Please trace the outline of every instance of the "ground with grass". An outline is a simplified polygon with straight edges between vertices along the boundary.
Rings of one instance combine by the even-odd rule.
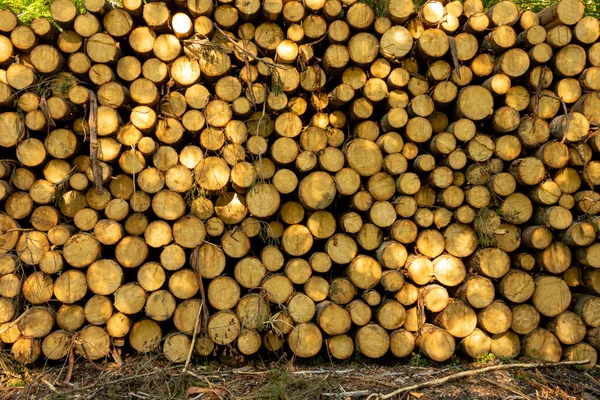
[[[49,364],[29,369],[9,363],[9,357],[0,358],[0,398],[5,399],[205,399],[271,399],[275,400],[314,399],[362,399],[392,392],[399,388],[474,369],[496,365],[521,362],[514,360],[498,360],[492,355],[485,356],[474,362],[455,358],[446,364],[433,364],[416,354],[408,362],[383,365],[358,357],[344,363],[333,363],[327,360],[288,360],[285,355],[277,361],[259,360],[239,360],[224,354],[218,361],[195,360],[186,372],[181,365],[171,365],[158,356],[137,356],[95,365],[82,359],[75,363],[70,381],[64,382],[70,367],[65,364]],[[514,369],[492,372],[455,381],[434,388],[413,390],[395,398],[428,400],[439,399],[579,399],[590,400],[600,398],[600,371],[599,367],[587,372],[561,366],[537,369]]]

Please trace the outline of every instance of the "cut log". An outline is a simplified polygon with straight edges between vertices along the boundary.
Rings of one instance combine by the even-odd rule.
[[[524,350],[525,354],[533,359],[549,362],[556,362],[561,359],[562,349],[558,340],[552,333],[547,330],[540,328],[538,328],[524,338]]]
[[[450,358],[454,352],[455,348],[455,342],[453,337],[446,331],[430,324],[425,324],[416,339],[416,344],[423,353],[429,358],[438,362],[442,362]]]

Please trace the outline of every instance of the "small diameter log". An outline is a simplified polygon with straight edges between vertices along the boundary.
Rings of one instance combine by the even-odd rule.
[[[14,342],[11,348],[11,354],[14,359],[18,362],[25,365],[34,363],[38,359],[41,354],[41,348],[38,340],[31,338],[23,338],[23,337]]]
[[[155,349],[159,346],[162,335],[161,327],[154,321],[150,319],[144,319],[133,324],[133,325],[129,334],[129,342],[132,348],[141,353],[146,353]]]
[[[525,335],[529,333],[538,327],[540,320],[540,315],[538,311],[532,305],[528,304],[520,304],[512,308],[513,318],[511,330],[521,335]]]

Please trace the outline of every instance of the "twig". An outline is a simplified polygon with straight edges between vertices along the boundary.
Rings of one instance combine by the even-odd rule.
[[[568,132],[569,126],[569,118],[570,116],[566,104],[562,98],[563,97],[553,96],[554,95],[544,93],[540,95],[551,98],[560,101],[560,102],[562,106],[565,117],[565,127],[564,132],[565,132],[561,141],[562,144],[564,144],[566,140],[566,136]]]
[[[195,273],[201,296],[202,306],[201,307],[202,315],[200,327],[200,332],[206,334],[208,327],[209,312],[208,307],[205,306],[207,303],[206,295],[200,270],[198,265],[199,261],[199,247],[196,247],[192,254],[192,266]]]
[[[0,232],[3,234],[13,232],[27,232],[35,230],[31,228],[12,228],[10,229],[5,229],[7,230],[1,229],[0,228]]]
[[[68,181],[73,174],[77,169],[77,166],[74,166],[66,175],[64,178],[57,182],[52,185],[55,187],[57,187],[64,183]]]
[[[41,380],[48,388],[54,392],[57,392],[57,390],[55,386],[50,383],[50,382],[45,379],[41,379]]]
[[[74,366],[74,347],[73,343],[72,343],[69,350],[68,359],[68,367],[67,374],[65,378],[65,383],[71,382],[70,381],[72,377]]]
[[[449,36],[448,39],[453,63],[459,80],[462,79],[461,76],[460,66],[457,51],[456,42],[454,37]]]
[[[250,100],[253,107],[256,106],[256,99],[254,95],[252,84],[252,82],[250,78],[250,69],[249,58],[245,56],[244,61],[247,74],[244,75],[247,86],[248,95],[250,96]],[[247,46],[245,37],[242,38],[244,48],[247,52]]]
[[[491,379],[483,378],[480,379],[483,381],[503,389],[516,395],[521,397],[522,398],[526,399],[530,399],[530,397],[523,393],[517,390],[512,388],[509,386]]]
[[[90,153],[95,189],[98,194],[102,193],[102,172],[98,160],[98,148],[97,133],[98,111],[97,99],[95,93],[91,90],[88,89],[90,104],[90,113],[88,121],[90,132]]]
[[[364,396],[369,394],[369,390],[362,390],[360,391],[356,391],[337,393],[322,393],[322,396],[329,397],[340,398],[351,397]]]
[[[63,396],[72,394],[78,392],[85,391],[91,389],[97,389],[109,385],[114,385],[118,383],[141,378],[147,376],[153,375],[159,373],[158,369],[150,372],[138,375],[134,375],[125,377],[120,379],[110,381],[98,383],[94,383],[67,391],[58,393]],[[178,366],[173,366],[171,367],[162,368],[162,370],[168,370],[172,369],[179,368]]]
[[[47,103],[45,96],[41,96],[39,104],[39,107],[48,123],[48,126],[56,126],[55,122],[54,121],[51,117],[49,111]]]
[[[22,318],[29,313],[30,309],[28,307],[20,316],[13,321],[2,328],[0,330],[0,335],[7,331],[19,322]]]
[[[599,387],[600,387],[600,381],[591,376],[589,373],[587,373],[583,374],[595,384]]]
[[[325,34],[323,36],[318,39],[314,40],[313,42],[305,43],[304,45],[308,46],[312,46],[317,44],[324,40],[329,35]]]
[[[262,57],[258,57],[242,47],[237,43],[228,35],[214,22],[213,25],[224,37],[228,41],[237,49],[247,56],[252,58],[259,62],[260,62],[272,68],[279,69],[286,69],[286,66],[271,61]],[[187,40],[183,42],[185,43],[187,42],[192,43],[198,43],[198,41],[192,40]]]
[[[367,397],[367,400],[375,399],[382,400],[392,398],[406,392],[431,387],[439,386],[448,382],[489,372],[494,371],[520,368],[524,369],[541,368],[564,366],[572,366],[581,365],[589,363],[589,360],[585,360],[581,361],[568,361],[552,363],[533,363],[497,365],[473,370],[463,371],[440,378],[421,383],[403,387],[387,394],[377,393],[373,393]]]
[[[203,313],[204,302],[201,302],[196,318],[193,333],[192,338],[186,359],[185,366],[184,364],[183,372],[186,372],[189,365],[195,344],[196,338],[200,324],[202,311]]]
[[[117,368],[120,368],[123,364],[123,362],[118,350],[117,349],[117,348],[113,346],[111,353],[113,359],[117,365]]]

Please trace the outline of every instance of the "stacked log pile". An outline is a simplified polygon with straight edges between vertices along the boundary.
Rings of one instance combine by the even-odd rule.
[[[68,0],[54,0],[50,9],[55,24],[39,18],[26,27],[10,11],[0,11],[0,205],[0,339],[20,363],[78,357],[96,361],[118,350],[144,352],[161,350],[171,362],[185,362],[191,348],[202,357],[230,348],[241,354],[289,351],[301,358],[323,354],[345,360],[357,351],[368,357],[406,357],[415,352],[442,363],[456,352],[475,358],[490,353],[511,359],[521,354],[544,361],[589,360],[586,369],[594,366],[600,346],[600,195],[595,190],[600,181],[600,52],[598,19],[586,17],[580,0],[562,0],[539,13],[519,10],[511,1],[501,1],[485,11],[480,0],[430,1],[416,9],[411,0],[390,0],[382,15],[376,15],[371,5],[353,0],[181,0],[149,2],[123,0],[123,8],[111,8],[105,0],[84,0],[85,12]]]

